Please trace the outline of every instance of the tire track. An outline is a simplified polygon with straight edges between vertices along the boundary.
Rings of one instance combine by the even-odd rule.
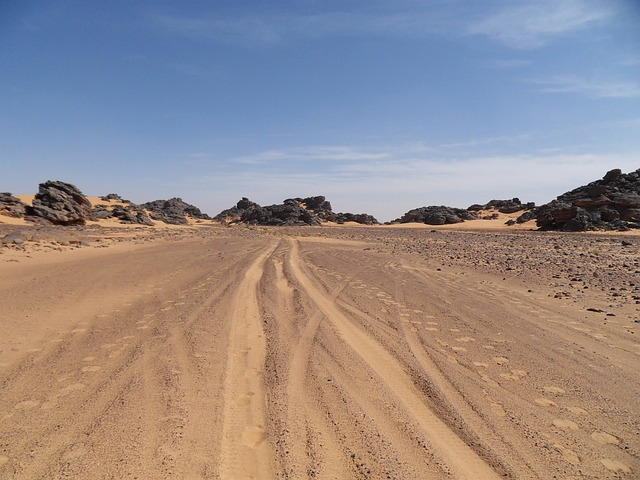
[[[227,366],[223,389],[224,393],[223,424],[219,470],[220,478],[273,478],[273,448],[267,438],[265,408],[266,402],[262,375],[266,353],[266,344],[262,324],[262,319],[257,297],[258,284],[263,273],[266,260],[271,256],[278,244],[273,241],[250,266],[238,286],[231,306],[230,335],[227,353]]]
[[[287,383],[287,402],[286,425],[292,440],[288,446],[289,450],[289,458],[292,470],[291,474],[292,478],[298,478],[309,469],[308,465],[312,462],[305,439],[309,437],[311,426],[316,426],[323,423],[322,415],[317,412],[315,406],[310,404],[305,385],[307,378],[312,348],[322,321],[325,317],[325,313],[316,305],[298,339],[292,353],[288,368]],[[286,259],[289,270],[293,268],[294,259],[300,259],[299,246],[296,241],[288,242],[289,252]],[[348,278],[342,281],[329,293],[329,297],[334,301],[349,284],[353,277],[357,276],[361,269]],[[325,466],[329,471],[323,472],[337,478],[341,475],[338,470],[334,470],[330,464]],[[339,453],[331,445],[325,444],[325,450],[333,450],[331,455],[334,459]]]
[[[409,375],[404,370],[401,363],[379,343],[355,326],[339,309],[331,297],[316,287],[311,279],[303,272],[302,261],[297,250],[292,247],[291,262],[291,269],[297,280],[313,301],[329,320],[345,342],[362,358],[390,389],[397,403],[403,407],[423,434],[425,439],[435,453],[457,477],[462,479],[499,478],[495,471],[471,448],[466,444],[441,420],[428,408]],[[291,245],[295,242],[290,240]]]

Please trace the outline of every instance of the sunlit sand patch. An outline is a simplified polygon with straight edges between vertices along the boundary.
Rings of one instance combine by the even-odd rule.
[[[495,387],[499,387],[499,384],[494,380],[488,376],[483,373],[479,372],[478,372],[482,380],[486,382],[489,385]]]
[[[570,420],[564,419],[554,419],[552,423],[553,423],[553,425],[559,428],[566,430],[578,430],[579,428],[578,424]]]
[[[246,427],[242,434],[242,440],[245,445],[251,448],[256,448],[261,444],[265,437],[265,432],[263,427],[259,426],[250,426]]]
[[[606,468],[614,472],[619,472],[623,473],[628,474],[632,473],[632,470],[625,464],[619,461],[608,459],[610,458],[604,458],[599,460]]]
[[[476,341],[475,338],[471,337],[459,337],[461,338],[456,338],[456,341],[459,342],[466,343],[470,342],[474,342]]]
[[[553,446],[562,456],[564,460],[573,465],[578,465],[581,461],[581,460],[577,453],[559,444],[554,444]]]
[[[102,369],[102,367],[98,366],[86,366],[81,369],[81,371],[86,373],[91,372],[96,372]]]
[[[609,434],[605,432],[594,432],[591,434],[591,438],[598,443],[603,444],[608,444],[619,445],[619,439],[613,435]]]
[[[550,393],[561,394],[567,393],[565,391],[565,390],[559,387],[553,386],[545,386],[544,385],[543,390]]]
[[[501,417],[505,417],[506,413],[504,409],[501,404],[495,403],[491,403],[490,405],[491,409],[497,416]]]
[[[41,401],[35,400],[27,400],[19,403],[14,406],[14,409],[19,410],[28,410],[33,408],[39,405]]]
[[[568,410],[575,414],[583,415],[587,415],[589,413],[584,409],[580,407],[570,406],[566,408]]]

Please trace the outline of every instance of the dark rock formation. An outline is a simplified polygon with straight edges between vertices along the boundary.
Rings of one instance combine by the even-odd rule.
[[[339,224],[343,224],[346,222],[353,222],[365,225],[378,225],[379,223],[376,218],[371,215],[367,214],[338,213],[334,214],[335,218],[335,222]]]
[[[535,210],[536,225],[542,230],[583,231],[590,230],[628,230],[632,228],[640,228],[640,169],[624,175],[619,168],[608,172],[602,180],[595,181],[563,194],[547,204],[541,206]]]
[[[90,215],[91,209],[91,203],[78,188],[71,184],[58,181],[48,181],[39,185],[39,192],[35,197],[32,207],[27,207],[27,214],[42,218],[53,224],[60,225],[81,225],[85,224],[85,219]]]
[[[139,205],[131,204],[126,206],[116,205],[111,212],[112,216],[118,218],[122,224],[138,224],[142,225],[153,226],[153,222],[142,208]]]
[[[314,196],[303,198],[297,197],[284,200],[283,204],[272,205],[264,207],[244,197],[233,207],[223,211],[214,218],[218,220],[228,222],[241,222],[254,225],[281,226],[319,225],[323,222],[332,222],[343,223],[347,221],[352,221],[363,224],[370,225],[379,224],[373,216],[366,214],[334,213],[330,202],[323,196]]]
[[[151,218],[168,224],[181,225],[188,225],[187,216],[198,219],[207,220],[211,220],[211,217],[201,212],[199,208],[185,202],[180,198],[172,198],[168,200],[158,200],[142,204],[141,207],[145,208],[150,211]]]
[[[508,214],[524,210],[530,210],[536,207],[534,202],[530,202],[523,204],[518,197],[508,200],[492,200],[485,204],[484,205],[476,204],[471,205],[467,210],[476,212],[484,210],[497,210],[501,213]]]
[[[252,201],[245,197],[242,198],[236,205],[228,209],[224,210],[214,217],[214,219],[219,221],[226,222],[238,222],[245,211],[251,208],[260,208],[260,205]]]
[[[391,223],[423,223],[431,225],[439,225],[460,223],[465,220],[475,220],[478,218],[476,214],[467,210],[443,206],[430,206],[426,207],[422,207],[411,210],[398,219]]]
[[[27,205],[22,202],[17,198],[11,195],[10,193],[2,192],[0,195],[0,214],[3,215],[18,218],[24,217],[26,212]]]
[[[304,208],[295,200],[289,199],[282,204],[272,205],[264,207],[251,207],[242,213],[240,220],[246,224],[274,226],[291,226],[320,225],[321,221],[319,217],[313,212]]]
[[[101,199],[105,201],[116,201],[124,203],[132,203],[128,200],[122,199],[120,195],[113,193],[107,194],[109,195],[98,197]]]
[[[104,205],[98,205],[93,208],[90,214],[88,219],[92,221],[97,221],[113,217],[112,210],[107,209]]]

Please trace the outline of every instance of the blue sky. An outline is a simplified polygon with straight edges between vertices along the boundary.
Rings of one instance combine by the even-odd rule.
[[[35,193],[38,183],[52,178],[74,183],[90,196],[115,192],[136,202],[179,196],[213,215],[245,196],[265,205],[296,196],[326,195],[336,211],[366,212],[388,221],[415,207],[436,204],[464,207],[496,198],[518,197],[541,204],[572,188],[602,177],[612,167],[626,172],[640,168],[640,3],[635,0],[521,0],[257,1],[6,1],[0,2],[0,191]]]

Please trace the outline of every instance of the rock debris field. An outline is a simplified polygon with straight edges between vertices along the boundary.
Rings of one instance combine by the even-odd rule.
[[[0,225],[0,332],[0,479],[192,478],[463,479],[594,479],[637,478],[640,471],[640,237],[632,234],[599,234],[385,227],[179,227],[172,229],[90,227],[32,227]]]

